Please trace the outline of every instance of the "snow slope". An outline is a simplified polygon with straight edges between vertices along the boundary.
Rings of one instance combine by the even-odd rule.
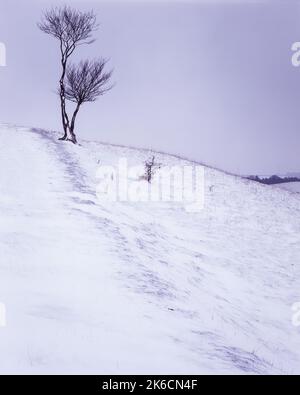
[[[287,183],[277,184],[276,186],[285,190],[292,192],[300,193],[300,182],[291,182]]]
[[[98,164],[115,164],[120,157],[128,157],[131,164],[141,164],[149,155],[144,151],[87,142],[79,146],[58,142],[55,133],[1,125],[0,133],[0,301],[6,305],[7,325],[0,329],[0,373],[62,373],[127,374],[208,373],[269,374],[300,373],[300,330],[292,325],[292,304],[300,300],[300,200],[299,195],[238,178],[210,168],[205,168],[206,194],[205,209],[198,213],[187,213],[180,203],[107,203],[98,201],[95,194],[97,180],[95,174]],[[171,156],[159,154],[158,160],[167,165],[187,163]]]

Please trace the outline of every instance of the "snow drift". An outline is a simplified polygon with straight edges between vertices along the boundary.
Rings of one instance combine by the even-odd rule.
[[[128,157],[131,164],[141,164],[149,156],[147,151],[118,147],[87,141],[80,146],[58,142],[55,133],[2,125],[0,129],[0,300],[6,311],[6,327],[0,327],[0,373],[6,373],[183,374],[219,373],[258,374],[300,373],[300,330],[292,324],[292,305],[300,300],[299,274],[300,260],[300,195],[246,180],[205,167],[205,207],[200,213],[187,213],[180,203],[160,203],[100,202],[96,197],[96,169],[99,164],[115,164],[120,157]],[[167,165],[188,163],[175,157],[157,154],[158,161]]]

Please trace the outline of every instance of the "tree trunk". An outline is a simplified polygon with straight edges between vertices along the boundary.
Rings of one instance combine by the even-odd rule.
[[[70,141],[74,143],[75,144],[77,144],[77,138],[75,132],[75,124],[76,118],[80,108],[81,104],[82,103],[77,103],[77,105],[72,117],[71,124],[69,128],[71,139],[70,137]]]
[[[61,60],[63,72],[62,73],[60,80],[60,92],[61,112],[62,122],[64,133],[64,135],[58,140],[67,140],[68,136],[69,120],[66,110],[65,89],[64,81],[66,73],[66,65],[67,61],[63,56]]]

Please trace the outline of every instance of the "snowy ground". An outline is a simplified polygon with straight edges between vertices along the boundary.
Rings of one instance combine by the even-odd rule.
[[[141,164],[148,156],[148,152],[87,142],[79,146],[58,142],[57,135],[37,130],[0,126],[0,301],[6,305],[7,326],[0,329],[0,373],[104,373],[125,374],[209,373],[268,374],[300,373],[300,330],[292,325],[292,304],[300,300],[300,196],[226,174],[213,169],[205,168],[206,194],[205,209],[198,213],[187,213],[180,203],[106,203],[97,201],[95,172],[98,164],[115,164],[120,157],[128,157],[131,164]],[[170,165],[187,163],[171,156],[158,155],[159,162]]]
[[[287,183],[284,183],[275,185],[278,187],[286,190],[291,192],[300,193],[300,182],[291,182]]]

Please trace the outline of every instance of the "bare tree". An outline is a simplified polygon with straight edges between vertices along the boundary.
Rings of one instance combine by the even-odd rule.
[[[112,74],[112,70],[107,72],[104,71],[107,61],[104,59],[90,61],[88,60],[81,62],[77,65],[68,65],[65,92],[66,99],[75,103],[76,103],[76,107],[72,117],[69,129],[72,142],[76,144],[77,140],[75,132],[75,121],[82,104],[86,102],[93,102],[97,100],[99,96],[103,95],[113,87],[113,85],[109,84]]]
[[[152,180],[156,171],[156,170],[161,168],[161,164],[160,163],[156,163],[155,158],[155,157],[153,154],[145,163],[145,173],[143,178],[149,182],[147,183],[151,183]]]
[[[84,44],[90,44],[95,41],[92,38],[92,34],[97,28],[96,17],[93,12],[81,12],[66,6],[64,7],[54,8],[44,13],[42,21],[38,25],[42,32],[50,35],[59,41],[60,48],[62,72],[59,83],[59,92],[61,107],[62,125],[63,123],[64,134],[59,140],[66,140],[68,137],[68,131],[70,127],[70,121],[66,109],[65,80],[68,60],[73,53],[77,46]]]

